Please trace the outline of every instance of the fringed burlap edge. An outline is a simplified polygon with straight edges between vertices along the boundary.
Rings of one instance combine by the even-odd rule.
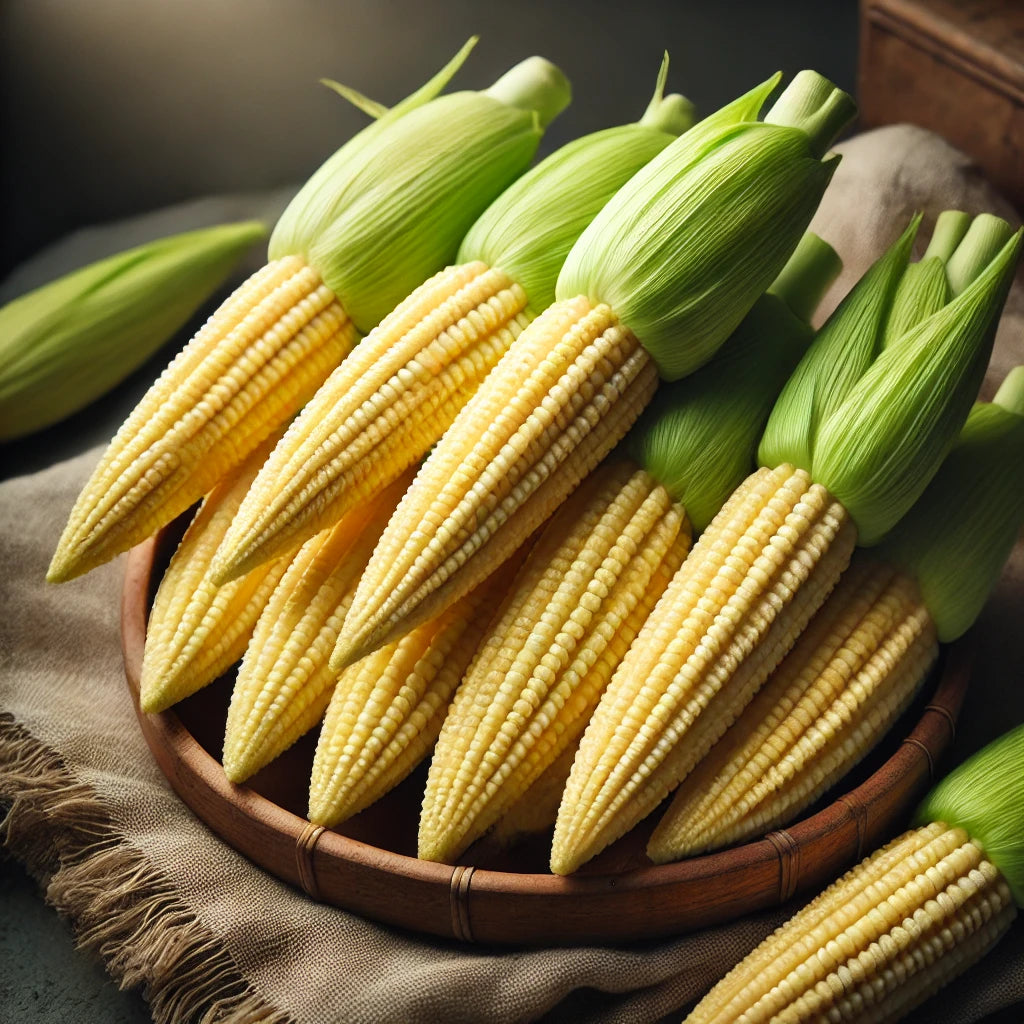
[[[206,1024],[292,1024],[292,1017],[270,1006],[245,980],[217,938],[183,905],[170,882],[115,830],[97,793],[74,778],[58,756],[5,713],[0,713],[0,802],[10,806],[0,825],[0,840],[44,888],[47,901],[71,921],[80,947],[98,955],[122,988],[142,986],[156,1024],[196,1021]]]

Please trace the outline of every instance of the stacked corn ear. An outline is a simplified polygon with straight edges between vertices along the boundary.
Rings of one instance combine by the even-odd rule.
[[[405,779],[431,751],[448,709],[451,697],[475,654],[487,626],[506,591],[518,566],[515,555],[487,580],[436,618],[344,670],[339,677],[323,722],[311,771],[308,820],[331,828],[364,809]]]
[[[866,755],[912,700],[938,656],[940,642],[954,641],[974,623],[998,577],[1024,521],[1024,491],[1011,468],[1024,461],[1024,366],[1011,372],[992,403],[976,403],[952,450],[920,499],[878,547],[856,553],[852,564],[800,640],[727,733],[681,785],[647,845],[652,860],[662,862],[743,840],[785,823],[819,797]]]
[[[1024,900],[1024,816],[1019,787],[1024,771],[1024,726],[998,738],[951,773],[928,795],[917,813],[918,826],[884,846],[847,873],[772,934],[724,977],[686,1018],[687,1024],[747,1024],[784,1020],[796,1024],[822,1020],[876,1024],[898,1021],[984,956],[1008,930]]]
[[[662,95],[667,64],[663,63],[654,97],[641,122],[597,132],[565,145],[515,182],[477,219],[460,246],[457,261],[419,286],[380,322],[330,376],[293,424],[259,476],[218,558],[219,579],[229,579],[331,524],[425,455],[532,318],[552,301],[558,271],[573,242],[619,186],[692,123],[689,105],[678,95]]]
[[[78,411],[122,381],[174,335],[223,282],[242,255],[267,233],[259,221],[211,227],[163,238],[95,262],[8,302],[0,311],[0,442],[22,437],[55,423]]]
[[[877,542],[908,510],[926,486],[968,416],[987,363],[996,324],[1016,261],[1020,240],[1004,222],[984,214],[948,239],[945,221],[929,259],[944,264],[950,252],[967,251],[972,265],[964,290],[883,347],[885,328],[899,283],[907,264],[916,221],[858,284],[824,326],[775,404],[759,449],[761,467],[735,490],[678,571],[606,690],[582,740],[556,821],[551,864],[556,873],[570,873],[644,818],[689,774],[747,705],[797,639],[847,567],[857,538]]]
[[[839,268],[834,251],[819,239],[807,235],[787,268],[788,296],[773,290],[762,296],[709,365],[682,381],[667,385],[626,440],[624,456],[612,456],[570,496],[546,527],[457,693],[440,734],[429,772],[420,824],[419,856],[451,861],[495,823],[576,742],[611,675],[689,549],[691,530],[686,514],[691,500],[700,516],[713,511],[752,467],[757,443],[775,398],[810,342],[813,332],[787,300],[808,317]]]
[[[437,95],[465,57],[466,50],[423,88],[351,140],[315,174],[286,209],[271,238],[268,263],[232,294],[158,379],[115,436],[73,508],[48,572],[50,581],[70,580],[129,548],[183,512],[273,432],[293,417],[365,333],[413,287],[452,259],[465,232],[479,214],[530,163],[546,122],[568,102],[568,85],[556,68],[537,57],[515,67],[487,91]]]
[[[370,562],[339,645],[338,658],[351,662],[429,618],[470,590],[541,524],[625,434],[654,394],[659,373],[679,378],[708,360],[776,277],[795,248],[834,169],[835,161],[821,161],[821,153],[853,114],[853,101],[811,72],[798,76],[762,123],[755,117],[776,83],[772,80],[694,126],[632,177],[580,235],[559,274],[555,301],[520,335],[429,456]]]
[[[148,619],[140,680],[140,707],[147,713],[159,713],[212,682],[242,657],[259,615],[289,561],[287,557],[266,564],[230,584],[219,586],[211,579],[210,568],[215,552],[263,461],[281,435],[277,433],[262,444],[238,468],[228,473],[205,497],[163,573]]]
[[[228,710],[222,756],[225,773],[232,782],[242,782],[286,750],[322,719],[338,676],[329,666],[328,660],[352,596],[354,586],[390,514],[411,477],[411,472],[347,515],[334,526],[309,539],[286,563],[275,588],[265,599],[238,670]]]

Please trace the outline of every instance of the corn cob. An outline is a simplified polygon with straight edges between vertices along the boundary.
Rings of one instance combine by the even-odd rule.
[[[692,128],[631,178],[578,238],[559,274],[555,302],[523,332],[434,449],[370,561],[335,656],[339,663],[350,662],[435,614],[471,588],[540,524],[626,432],[652,395],[659,369],[668,377],[684,376],[712,355],[778,273],[798,241],[834,166],[820,160],[821,153],[852,113],[852,102],[809,72],[784,93],[772,113],[783,125],[751,122],[775,83],[770,82]]]
[[[422,857],[451,861],[497,820],[579,734],[612,673],[688,550],[691,530],[680,499],[703,512],[725,497],[750,469],[758,439],[773,400],[814,333],[788,306],[798,294],[810,312],[837,269],[834,251],[810,235],[793,259],[800,267],[789,274],[789,296],[774,291],[761,299],[714,360],[691,378],[666,387],[625,445],[633,458],[610,458],[568,499],[547,527],[453,702],[438,741],[427,782],[418,849]]]
[[[440,730],[450,698],[476,650],[483,633],[512,576],[515,562],[514,558],[479,587],[436,618],[343,671],[339,677],[323,723],[312,768],[309,801],[309,821],[331,828],[373,803],[400,782],[428,755]]]
[[[689,109],[680,96],[662,96],[667,64],[663,63],[654,97],[642,122],[598,132],[567,144],[513,184],[477,220],[460,246],[458,261],[415,290],[366,337],[355,352],[338,367],[290,429],[285,440],[261,473],[218,559],[219,578],[228,579],[335,521],[425,455],[522,330],[551,301],[559,268],[574,240],[619,185],[690,125]]]
[[[1018,784],[1024,767],[1024,727],[1019,727],[990,744],[937,785],[917,813],[918,826],[894,840],[857,865],[773,933],[707,994],[686,1019],[688,1024],[837,1021],[877,1024],[899,1020],[992,949],[1014,920],[1024,892],[1022,841],[1024,830]]]
[[[651,812],[689,773],[747,705],[834,587],[866,527],[873,539],[893,525],[921,493],[962,423],[982,376],[1019,242],[1004,222],[1001,229],[965,235],[962,241],[981,251],[975,278],[956,299],[922,320],[866,364],[859,381],[849,367],[862,333],[877,354],[893,290],[913,238],[915,223],[824,326],[775,405],[760,447],[761,468],[738,488],[696,544],[613,677],[583,737],[556,822],[550,866],[557,873],[570,873]],[[792,430],[798,459],[810,444],[812,457],[804,466],[781,459],[765,462],[766,443],[787,400],[806,390],[835,411],[816,423],[802,404],[794,412],[810,430],[810,440]],[[851,475],[833,454],[849,444],[843,428],[857,439],[860,476]],[[876,493],[878,480],[900,479],[887,496]],[[836,396],[840,372],[849,373],[845,398]],[[809,363],[832,381],[832,389],[805,369]],[[845,337],[843,328],[852,319],[855,330]]]
[[[274,759],[314,726],[323,715],[338,677],[328,668],[328,658],[353,593],[353,586],[409,477],[405,476],[335,525],[304,543],[289,562],[261,611],[237,674],[227,717],[221,764],[231,782],[242,782]]]
[[[148,713],[160,712],[207,685],[242,657],[259,614],[289,561],[285,558],[266,564],[224,587],[217,587],[209,577],[210,561],[262,462],[280,435],[273,435],[234,471],[227,474],[206,497],[186,531],[161,580],[148,619],[140,682],[140,707]]]
[[[569,86],[554,67],[536,57],[512,69],[487,92],[437,95],[469,51],[465,50],[422,89],[353,138],[311,178],[283,214],[270,240],[268,263],[233,294],[151,388],[113,440],[75,505],[48,572],[50,581],[67,580],[129,548],[184,511],[271,433],[293,417],[353,346],[359,333],[369,330],[409,290],[451,259],[463,234],[478,214],[530,163],[545,123],[567,103]]]
[[[938,654],[938,640],[951,641],[964,633],[979,613],[1024,522],[1024,493],[1006,470],[1024,459],[1024,367],[1009,375],[992,404],[976,404],[951,452],[922,497],[880,546],[860,553],[810,627],[736,723],[680,787],[649,841],[648,853],[657,863],[750,837],[785,823],[851,769],[872,747],[913,698]],[[959,524],[952,538],[948,523]]]
[[[57,422],[79,410],[123,380],[175,334],[222,283],[242,255],[267,233],[261,222],[246,222],[202,229],[157,240],[95,262],[11,301],[0,310],[0,442],[22,437]]]

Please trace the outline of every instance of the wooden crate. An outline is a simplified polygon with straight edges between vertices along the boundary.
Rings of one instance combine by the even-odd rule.
[[[1020,210],[1024,210],[1024,0],[862,0],[858,94],[863,128],[908,121],[936,132],[975,159],[991,180]]]

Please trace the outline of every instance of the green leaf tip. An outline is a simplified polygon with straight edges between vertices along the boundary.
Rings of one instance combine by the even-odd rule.
[[[484,209],[530,166],[546,124],[569,102],[569,85],[561,71],[541,57],[530,58],[513,67],[489,89],[439,95],[475,43],[473,39],[429,82],[350,139],[312,175],[278,221],[269,246],[271,259],[298,253],[336,295],[361,333],[369,331],[420,283],[454,259],[463,236]]]
[[[1009,371],[997,391],[993,399],[993,403],[1016,415],[1024,417],[1024,365],[1018,365]]]
[[[804,233],[836,165],[819,159],[812,151],[811,135],[788,122],[786,109],[777,111],[779,124],[755,120],[779,80],[776,76],[699,122],[626,183],[588,227],[568,255],[556,287],[558,299],[585,296],[591,301],[607,303],[638,337],[666,381],[678,380],[708,361],[782,269]]]
[[[986,855],[1004,875],[1018,907],[1024,907],[1024,800],[1021,795],[1024,776],[1024,723],[998,737],[954,769],[928,793],[914,814],[915,824],[922,825],[937,822],[964,829],[984,850]]]
[[[808,321],[820,299],[841,269],[834,249],[818,237],[807,234],[773,286],[758,299],[734,333],[704,367],[678,382],[662,384],[649,408],[624,441],[626,449],[685,509],[695,531],[704,529],[740,482],[753,470],[756,444],[775,398],[814,336]],[[804,311],[802,316],[794,312],[794,305]],[[800,299],[792,306],[786,297]]]
[[[15,299],[0,309],[0,441],[22,437],[53,424],[78,411],[122,381],[174,335],[227,278],[243,255],[268,234],[266,226],[256,220],[210,227],[161,238],[92,263]]]
[[[639,123],[643,126],[666,132],[677,136],[691,128],[696,119],[695,107],[690,100],[678,93],[664,94],[669,66],[669,54],[665,51],[652,97]]]

